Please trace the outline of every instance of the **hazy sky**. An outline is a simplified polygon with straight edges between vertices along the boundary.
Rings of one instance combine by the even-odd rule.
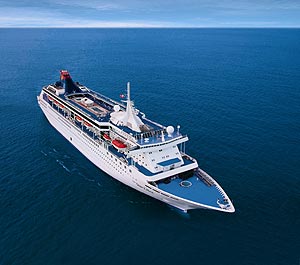
[[[155,0],[149,1],[127,0],[111,0],[109,1],[85,0],[0,0],[0,27],[300,27],[300,0],[185,0]]]

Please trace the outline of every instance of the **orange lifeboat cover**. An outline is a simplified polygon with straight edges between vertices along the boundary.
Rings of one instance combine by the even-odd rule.
[[[91,127],[92,125],[90,123],[86,122],[84,122],[84,125],[87,127]]]
[[[82,118],[78,116],[76,116],[75,119],[80,122],[82,121]]]
[[[110,136],[107,134],[103,134],[103,138],[107,140],[111,140]]]
[[[126,144],[119,140],[116,139],[112,141],[112,144],[116,147],[120,149],[126,148],[128,146]]]

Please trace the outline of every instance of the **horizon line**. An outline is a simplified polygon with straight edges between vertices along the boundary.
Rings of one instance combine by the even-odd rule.
[[[111,26],[101,27],[93,27],[85,26],[87,27],[81,26],[83,27],[74,26],[76,27],[68,26],[0,26],[0,29],[300,29],[300,26],[246,26],[194,26],[178,26],[174,27],[170,26],[147,26],[123,27],[121,26],[117,27]]]

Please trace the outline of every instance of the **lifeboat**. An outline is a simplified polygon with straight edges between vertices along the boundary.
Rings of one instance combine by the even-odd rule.
[[[108,141],[111,141],[111,139],[109,135],[105,133],[104,132],[103,137],[104,139]]]
[[[112,144],[115,148],[120,149],[124,149],[128,146],[123,142],[119,140],[115,139],[114,139],[112,142]]]
[[[81,117],[77,116],[75,117],[76,121],[81,122],[82,122],[83,119]]]
[[[64,105],[58,103],[59,106],[62,110],[64,107]]]
[[[84,124],[87,128],[91,128],[93,126],[91,124],[85,121]]]
[[[49,102],[50,100],[52,103],[53,99],[53,98],[48,95]]]

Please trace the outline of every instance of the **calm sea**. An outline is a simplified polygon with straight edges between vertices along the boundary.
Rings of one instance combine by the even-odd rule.
[[[1,116],[0,161],[0,264],[152,264],[300,264],[300,211],[300,158],[300,30],[296,29],[49,29],[0,29],[0,83],[1,95],[0,112]],[[233,200],[237,212],[232,214],[200,210],[185,215],[114,180],[99,170],[69,144],[47,121],[37,104],[36,98],[42,86],[58,80],[60,69],[68,69],[74,79],[101,93],[116,99],[125,89],[127,81],[131,81],[132,93],[137,107],[151,118],[165,125],[181,125],[182,132],[189,135],[188,153],[197,158],[201,167],[215,178]]]

